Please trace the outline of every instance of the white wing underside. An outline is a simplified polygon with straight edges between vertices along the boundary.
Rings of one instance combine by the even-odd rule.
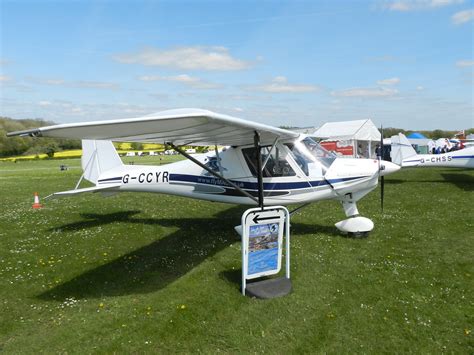
[[[291,131],[249,121],[200,109],[181,109],[160,112],[152,115],[137,118],[88,122],[57,125],[28,130],[9,133],[8,136],[37,136],[72,139],[106,140],[128,142],[159,143],[163,144],[169,142],[178,145],[208,146],[213,145],[228,145],[239,146],[253,144],[254,132],[258,130],[262,144],[272,144],[276,138],[283,140],[296,139],[300,134]]]

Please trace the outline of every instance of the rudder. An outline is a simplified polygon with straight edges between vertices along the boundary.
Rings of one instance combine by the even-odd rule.
[[[404,167],[411,166],[415,166],[420,163],[420,159],[417,159],[417,154],[409,141],[404,134],[400,133],[397,135],[391,137],[391,158],[392,162],[400,166]]]
[[[96,184],[100,174],[106,171],[123,165],[123,164],[111,141],[99,140],[82,140],[82,149],[83,151],[81,161],[82,168],[84,172],[84,179]]]

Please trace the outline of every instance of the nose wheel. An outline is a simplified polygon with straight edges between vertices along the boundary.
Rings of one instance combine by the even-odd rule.
[[[373,230],[374,224],[371,220],[365,217],[360,216],[355,201],[342,201],[342,203],[345,213],[348,218],[337,223],[335,225],[341,232],[346,233],[348,236],[356,238],[364,238],[368,236],[369,232]]]
[[[369,232],[351,232],[347,233],[348,237],[355,238],[357,239],[358,238],[360,239],[367,238],[369,234]]]

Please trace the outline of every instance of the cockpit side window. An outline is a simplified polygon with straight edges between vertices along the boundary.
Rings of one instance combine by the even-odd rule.
[[[293,143],[286,143],[285,145],[288,147],[293,157],[293,158],[305,175],[308,176],[309,174],[308,163],[309,165],[312,161],[305,157],[305,155],[298,151],[298,150]]]
[[[263,171],[263,177],[276,177],[295,176],[296,174],[292,167],[290,165],[286,158],[286,153],[279,149],[277,145],[272,151],[270,146],[261,147],[262,164],[266,161]],[[255,148],[244,148],[242,151],[244,158],[253,176],[257,177],[257,156]]]

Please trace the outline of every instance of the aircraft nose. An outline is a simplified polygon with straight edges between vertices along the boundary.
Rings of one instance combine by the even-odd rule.
[[[386,161],[382,160],[380,163],[380,174],[381,176],[385,176],[393,173],[399,170],[400,168],[400,166],[396,164]]]

